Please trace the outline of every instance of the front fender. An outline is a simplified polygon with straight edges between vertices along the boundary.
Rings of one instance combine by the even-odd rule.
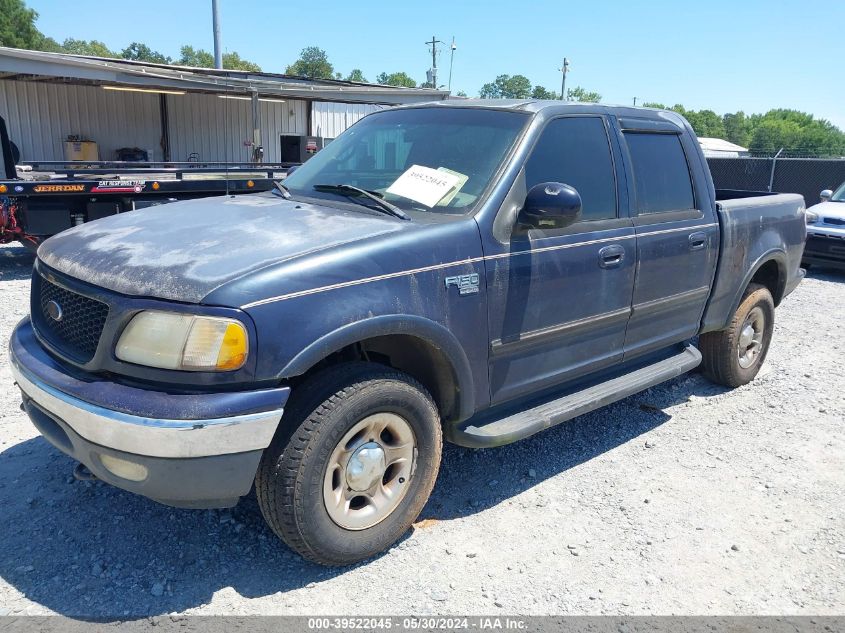
[[[469,417],[475,410],[475,387],[470,363],[462,346],[453,334],[442,325],[426,318],[412,315],[381,315],[347,324],[321,337],[305,347],[291,359],[279,373],[278,378],[282,379],[300,375],[328,356],[346,347],[371,338],[395,334],[399,334],[416,337],[440,350],[449,361],[460,396],[459,413],[461,418]]]

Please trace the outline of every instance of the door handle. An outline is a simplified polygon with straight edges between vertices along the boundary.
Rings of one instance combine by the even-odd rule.
[[[598,251],[599,259],[599,266],[603,268],[614,268],[618,267],[623,263],[625,251],[623,247],[619,245],[610,245],[602,248]]]
[[[700,250],[706,247],[708,243],[708,237],[706,233],[702,232],[696,232],[689,235],[689,246],[691,251]]]

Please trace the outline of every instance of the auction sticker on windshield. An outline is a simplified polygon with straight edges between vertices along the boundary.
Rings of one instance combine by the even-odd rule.
[[[429,207],[433,207],[450,193],[459,188],[462,183],[459,175],[414,164],[387,188],[386,192],[413,200]]]

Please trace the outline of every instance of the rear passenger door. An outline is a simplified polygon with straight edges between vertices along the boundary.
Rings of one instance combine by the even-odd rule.
[[[702,177],[696,182],[689,161],[700,159],[691,136],[682,134],[682,129],[669,122],[647,121],[640,125],[630,120],[620,122],[627,148],[629,192],[631,196],[637,248],[637,266],[631,314],[625,341],[625,359],[689,339],[697,334],[701,317],[708,298],[717,260],[719,230],[707,192],[707,184]]]

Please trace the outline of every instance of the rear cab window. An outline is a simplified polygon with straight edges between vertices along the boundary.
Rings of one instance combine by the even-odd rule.
[[[687,160],[679,135],[670,133],[625,132],[625,139],[629,150],[636,189],[636,208],[639,215],[685,211],[695,209],[695,197]]]

